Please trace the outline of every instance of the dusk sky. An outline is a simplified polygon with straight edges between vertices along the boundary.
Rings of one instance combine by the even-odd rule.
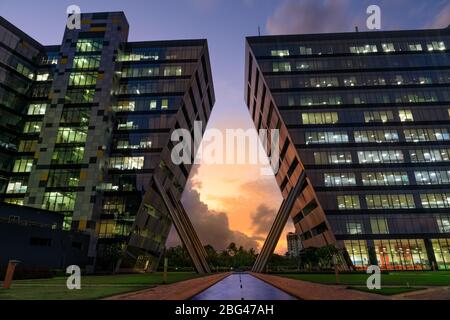
[[[382,30],[433,28],[442,28],[450,25],[450,0],[353,0],[159,0],[96,1],[74,0],[46,0],[34,1],[0,0],[0,15],[43,44],[60,44],[66,21],[66,8],[72,4],[78,5],[83,12],[108,11],[124,11],[130,24],[129,41],[204,38],[208,39],[216,98],[216,103],[207,128],[234,128],[254,128],[244,102],[244,37],[257,35],[259,25],[262,35],[293,33],[312,33],[353,31],[356,24],[361,31],[365,31],[366,9],[371,3],[381,6]],[[281,195],[273,177],[262,177],[259,171],[260,165],[200,165],[192,171],[190,180],[183,197],[183,201],[204,244],[209,243],[218,249],[223,249],[231,240],[247,247],[261,245],[281,202]],[[278,253],[286,252],[286,242],[284,234],[277,248]],[[168,245],[177,243],[177,237],[172,233]],[[286,231],[294,229],[289,222]]]

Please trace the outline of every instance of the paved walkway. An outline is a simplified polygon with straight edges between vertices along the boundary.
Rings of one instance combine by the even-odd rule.
[[[401,294],[394,296],[394,299],[403,300],[450,300],[450,286],[444,287],[429,287],[428,289]]]
[[[220,281],[229,275],[231,273],[222,273],[179,282],[167,285],[160,285],[156,287],[134,292],[119,295],[107,298],[104,300],[187,300]]]
[[[393,298],[375,294],[346,289],[344,286],[334,286],[321,284],[298,280],[276,276],[264,274],[250,273],[254,276],[286,292],[291,295],[303,300],[389,300]]]

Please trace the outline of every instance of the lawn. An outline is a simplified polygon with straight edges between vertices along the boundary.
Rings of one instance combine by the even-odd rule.
[[[390,296],[391,295],[395,295],[403,293],[412,292],[426,289],[425,288],[411,287],[383,287],[380,289],[375,290],[371,290],[366,287],[359,287],[349,286],[351,287],[347,287],[347,289],[357,290],[359,291],[377,294]]]
[[[0,286],[0,300],[20,299],[25,300],[80,300],[98,299],[118,294],[154,287],[163,283],[163,274],[159,272],[150,274],[141,274],[106,276],[82,276],[81,281],[81,290],[68,290],[66,286],[67,277],[57,277],[50,279],[22,280],[14,281],[10,289],[5,289]],[[197,273],[183,272],[168,273],[168,283],[173,283],[198,277]]]
[[[450,285],[450,272],[448,271],[430,272],[425,271],[421,272],[393,272],[381,275],[381,285],[396,286],[446,286]],[[280,276],[294,279],[326,284],[335,284],[335,274],[277,274]],[[367,274],[356,273],[354,274],[339,274],[340,284],[346,285],[365,286],[367,279],[370,276]]]

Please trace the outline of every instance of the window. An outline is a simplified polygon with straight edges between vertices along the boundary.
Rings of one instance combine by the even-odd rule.
[[[382,123],[394,121],[394,116],[392,111],[371,111],[369,112],[364,112],[364,116],[365,120],[366,123],[377,122],[382,122]]]
[[[341,196],[337,196],[337,201],[338,209],[340,210],[359,209],[360,209],[360,204],[359,197],[356,195],[345,195]]]
[[[93,102],[94,95],[95,93],[95,89],[68,89],[66,93],[65,100],[68,103],[89,103]]]
[[[79,169],[65,169],[63,170],[51,170],[50,169],[47,183],[47,187],[77,187],[79,183],[80,171]]]
[[[383,43],[382,46],[383,52],[395,52],[394,44],[392,43]]]
[[[89,56],[75,56],[73,62],[73,68],[76,69],[98,69],[100,65],[100,60],[101,56],[99,55],[93,55]]]
[[[353,173],[325,173],[323,174],[324,178],[324,182],[325,186],[329,187],[338,186],[351,186],[356,185],[356,181],[355,174]]]
[[[446,50],[446,49],[445,45],[443,41],[437,42],[439,41],[433,41],[432,43],[428,44],[427,43],[427,47],[428,51],[432,51],[437,50],[441,51]]]
[[[138,170],[143,169],[144,165],[144,157],[113,157],[110,159],[110,163],[109,168],[113,169],[124,170]]]
[[[446,217],[442,216],[437,218],[437,222],[440,234],[441,233],[450,233],[450,217]]]
[[[414,172],[416,181],[418,185],[424,185],[445,184],[450,184],[450,170],[444,170],[442,171],[416,171]]]
[[[389,230],[388,223],[386,219],[387,218],[377,217],[371,217],[370,220],[371,229],[373,234],[389,234]]]
[[[76,44],[76,51],[79,52],[92,52],[101,51],[103,47],[103,40],[101,39],[79,39]]]
[[[422,51],[423,49],[422,50],[422,45],[420,44],[409,44],[408,47],[410,51]]]
[[[346,132],[305,132],[305,136],[306,144],[316,143],[320,144],[329,143],[347,143],[348,141],[348,136]]]
[[[142,138],[140,142],[140,148],[147,149],[152,147],[152,140],[149,138]]]
[[[168,99],[162,99],[161,102],[161,110],[169,109],[168,108],[169,106]]]
[[[300,46],[300,55],[312,55],[312,48],[306,47],[304,46]]]
[[[44,115],[46,111],[47,104],[30,104],[28,108],[27,114],[30,115]]]
[[[157,100],[151,100],[150,103],[150,110],[156,110],[157,108]]]
[[[87,134],[87,127],[76,128],[72,127],[59,127],[58,130],[57,136],[56,143],[82,143],[86,142]]]
[[[18,152],[35,152],[37,147],[37,140],[21,140],[19,144]]]
[[[271,56],[276,56],[280,57],[289,56],[289,50],[271,50]]]
[[[408,129],[404,130],[405,140],[408,142],[431,141],[446,141],[450,140],[450,136],[448,132],[448,130],[443,128],[444,129]]]
[[[372,143],[393,142],[398,142],[399,138],[398,134],[396,130],[368,130],[366,131],[354,131],[354,134],[355,142],[360,143]]]
[[[9,182],[7,186],[6,192],[7,194],[14,193],[26,193],[27,189],[27,187],[28,177],[11,177]]]
[[[38,121],[26,121],[24,125],[23,133],[39,133],[41,130],[42,122]]]
[[[83,161],[84,153],[84,147],[78,146],[80,147],[56,147],[54,150],[52,157],[51,163],[54,164],[78,164],[82,162]]]
[[[414,121],[414,118],[412,113],[411,110],[399,110],[399,117],[401,122],[405,122]]]
[[[135,109],[135,101],[119,101],[115,106],[114,104],[113,109],[115,112],[128,111],[134,111]]]
[[[421,149],[417,150],[409,150],[411,159],[412,162],[432,162],[449,161],[450,157],[449,156],[449,149]]]
[[[423,209],[424,208],[450,208],[450,193],[440,193],[438,194],[421,194],[420,197]]]
[[[166,66],[164,69],[164,76],[181,76],[182,74],[182,67],[180,66]]]
[[[97,81],[98,73],[96,72],[86,72],[82,73],[76,72],[72,72],[69,77],[69,85],[72,86],[90,86],[95,85]]]
[[[49,79],[50,74],[48,73],[39,73],[38,75],[37,73],[36,80],[37,81],[48,81]]]
[[[337,152],[314,152],[314,158],[315,164],[319,165],[334,164],[347,164],[352,163],[352,157],[350,152],[339,152],[335,151]]]
[[[412,194],[391,194],[387,195],[366,195],[366,201],[368,209],[406,209],[415,208],[414,198]]]
[[[350,49],[350,53],[358,53],[356,54],[367,53],[378,52],[377,47],[376,45],[372,45],[366,44],[368,45],[357,46],[353,46],[348,49]]]
[[[31,171],[33,164],[33,159],[29,158],[20,158],[14,161],[13,172],[31,172]]]
[[[275,72],[290,72],[291,70],[291,64],[288,62],[273,62],[273,66],[272,71]]]
[[[64,108],[61,116],[60,123],[67,124],[79,124],[86,125],[89,123],[90,113],[92,111],[88,108],[83,108],[76,107],[78,108]]]
[[[54,211],[73,211],[74,209],[76,194],[75,192],[45,192],[42,207],[44,209]]]
[[[136,124],[135,126],[134,121],[129,121],[119,120],[122,121],[117,124],[117,129],[120,130],[132,130],[137,129],[140,127]]]
[[[324,112],[320,113],[303,113],[302,116],[302,123],[306,125],[309,124],[333,124],[338,122],[338,113],[336,112]]]
[[[409,180],[408,176],[406,172],[361,172],[362,181],[364,186],[380,186],[409,185]]]
[[[347,234],[353,235],[358,234],[362,234],[363,232],[363,230],[362,223],[348,222],[347,221],[346,226]]]
[[[363,164],[368,163],[399,163],[404,162],[404,156],[402,151],[398,150],[376,150],[374,151],[359,151],[358,154],[359,163]]]

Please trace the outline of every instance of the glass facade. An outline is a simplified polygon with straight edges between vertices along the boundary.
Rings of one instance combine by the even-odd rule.
[[[288,169],[294,160],[302,163],[313,189],[298,196],[299,203],[313,195],[324,211],[314,210],[312,219],[304,219],[295,212],[291,213],[297,232],[301,234],[305,246],[320,246],[335,241],[338,246],[346,248],[355,268],[364,268],[376,261],[382,268],[392,270],[417,270],[433,268],[448,269],[448,244],[446,239],[450,237],[447,217],[450,212],[449,144],[450,116],[448,106],[450,102],[450,29],[437,30],[255,37],[247,37],[246,102],[257,129],[278,127],[287,138],[280,143],[281,172],[276,175],[285,199],[290,179],[283,167],[285,161]],[[312,220],[329,222],[330,235],[325,235],[328,241],[323,241],[324,235],[314,236]],[[288,150],[289,157],[283,157],[283,150]]]

